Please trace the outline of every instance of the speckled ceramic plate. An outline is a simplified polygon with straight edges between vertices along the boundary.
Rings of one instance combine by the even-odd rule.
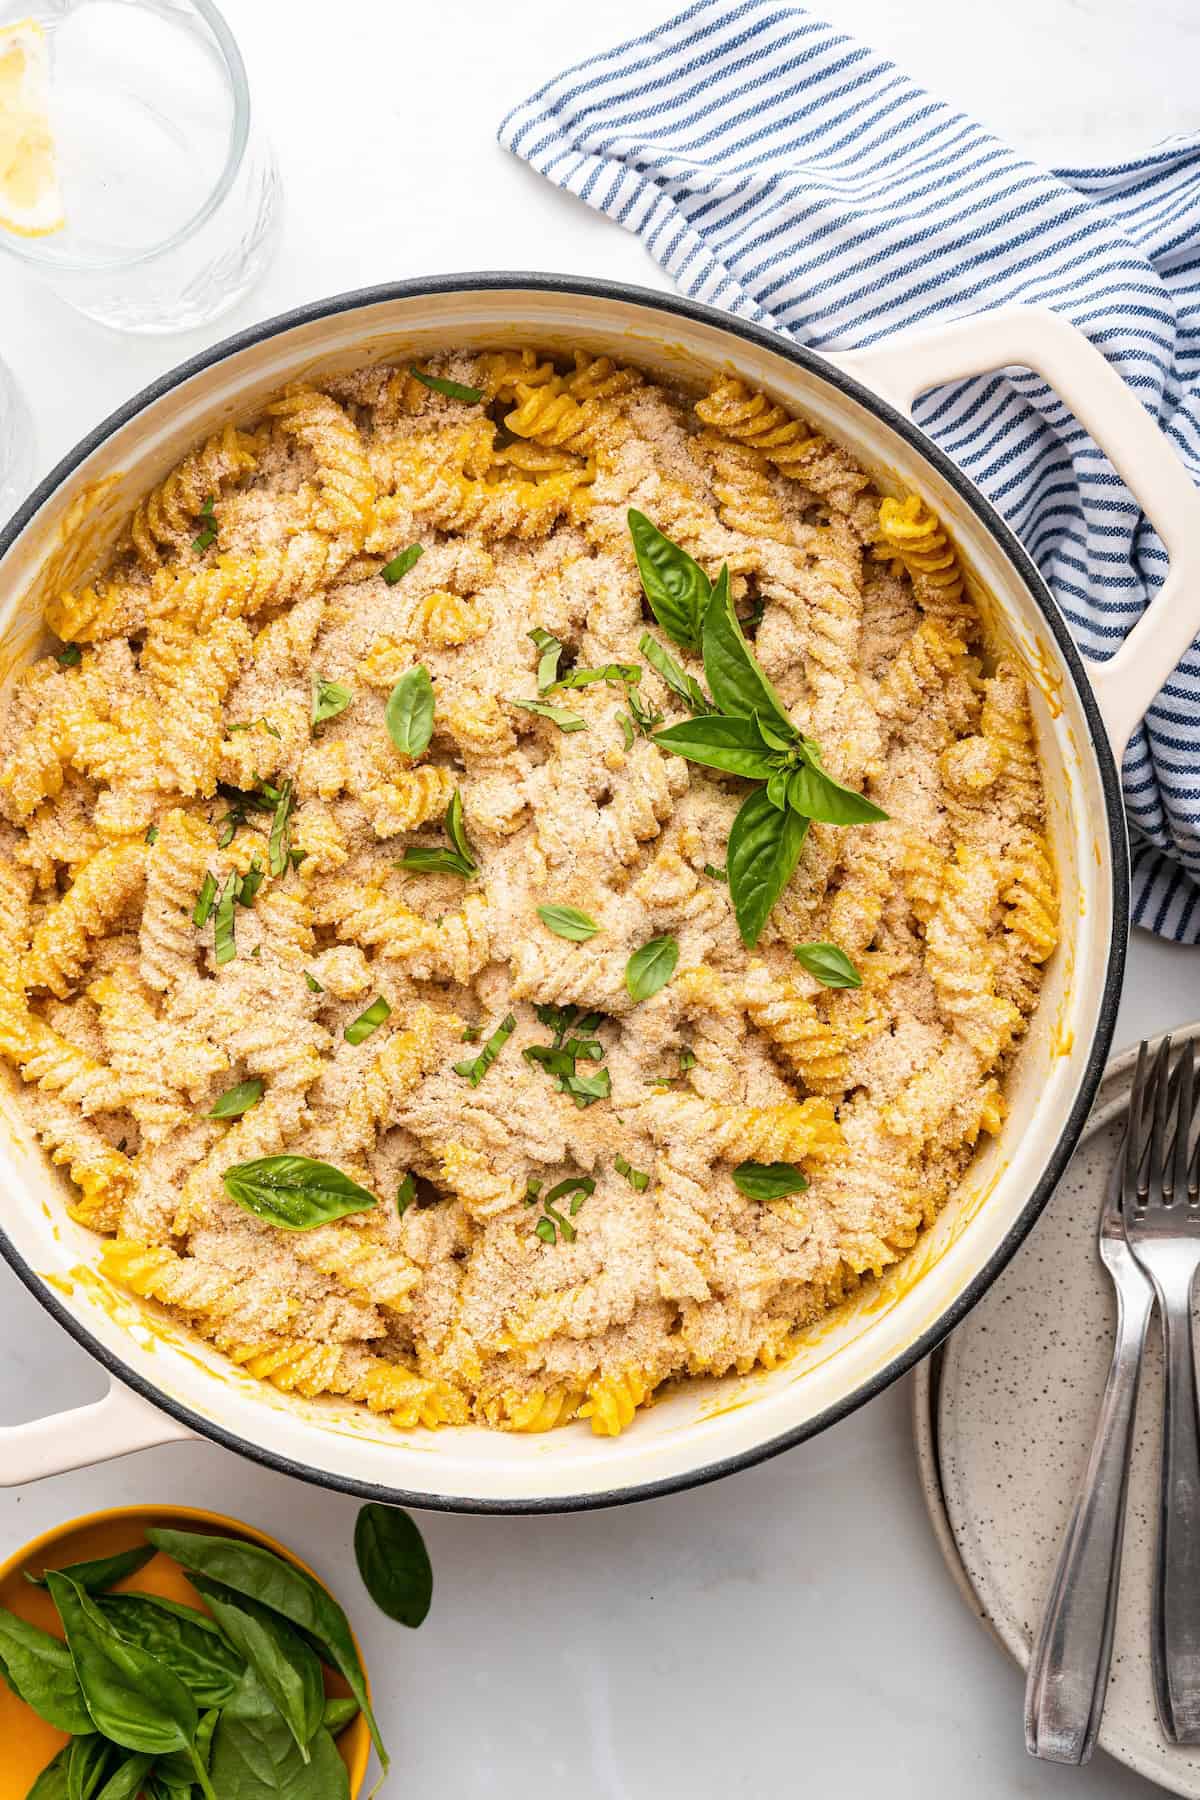
[[[1048,1593],[1065,1524],[1089,1452],[1113,1342],[1115,1309],[1111,1284],[1095,1252],[1095,1234],[1104,1183],[1115,1153],[1133,1068],[1132,1051],[1110,1063],[1077,1153],[1036,1228],[1006,1270],[943,1348],[917,1371],[914,1422],[921,1476],[936,1536],[962,1597],[1023,1669],[1028,1665],[1033,1633]],[[1159,1466],[1161,1363],[1156,1323],[1151,1332],[1138,1406],[1112,1671],[1099,1742],[1108,1753],[1172,1792],[1200,1800],[1200,1749],[1171,1746],[1161,1735],[1153,1701],[1149,1665],[1150,1600]],[[1172,1033],[1175,1040],[1200,1037],[1199,1023]]]

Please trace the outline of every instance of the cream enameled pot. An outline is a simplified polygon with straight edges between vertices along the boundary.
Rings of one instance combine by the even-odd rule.
[[[720,1476],[804,1439],[870,1397],[927,1352],[987,1287],[1037,1217],[1079,1135],[1106,1060],[1119,996],[1128,920],[1128,854],[1117,767],[1129,734],[1200,625],[1200,497],[1166,439],[1102,357],[1069,323],[1045,311],[1009,309],[847,355],[819,356],[770,333],[693,304],[645,291],[551,277],[484,275],[407,283],[331,299],[256,327],[178,368],[108,419],[49,476],[0,538],[0,632],[6,677],[42,647],[41,610],[48,593],[79,576],[136,502],[190,446],[227,420],[243,420],[286,381],[344,370],[365,360],[419,357],[439,347],[523,344],[611,353],[695,382],[714,369],[733,369],[847,445],[888,489],[915,488],[945,520],[977,581],[995,631],[1032,679],[1063,898],[1063,942],[1050,965],[1042,1004],[1009,1082],[1010,1116],[938,1221],[904,1263],[817,1329],[793,1362],[766,1375],[685,1385],[648,1411],[618,1440],[594,1438],[584,1424],[529,1438],[470,1428],[404,1434],[339,1404],[283,1398],[110,1288],[95,1272],[97,1239],[67,1219],[55,1177],[6,1104],[0,1250],[53,1316],[111,1372],[110,1392],[94,1406],[0,1431],[0,1482],[14,1484],[173,1439],[199,1434],[281,1470],[325,1485],[422,1506],[469,1510],[561,1510],[645,1497]],[[1150,612],[1110,662],[1086,669],[1036,568],[990,504],[905,415],[912,396],[940,382],[1009,365],[1030,366],[1046,377],[1105,450],[1156,526],[1170,556],[1170,573]]]

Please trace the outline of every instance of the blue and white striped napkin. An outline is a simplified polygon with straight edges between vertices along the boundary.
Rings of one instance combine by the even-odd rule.
[[[636,233],[684,293],[822,348],[861,346],[894,331],[1015,301],[1049,304],[1082,328],[1142,399],[1200,479],[1200,136],[1173,140],[1132,162],[1050,173],[1023,159],[971,120],[921,90],[895,66],[801,10],[768,0],[702,0],[674,19],[557,77],[504,119],[499,140],[551,180]],[[1028,372],[978,378],[927,393],[914,416],[998,506],[1037,560],[1086,655],[1109,656],[1148,604],[1166,569],[1163,547],[1113,468],[1049,389]],[[1200,943],[1200,647],[1194,645],[1151,709],[1126,756],[1122,775],[1134,846],[1134,921],[1172,940]]]

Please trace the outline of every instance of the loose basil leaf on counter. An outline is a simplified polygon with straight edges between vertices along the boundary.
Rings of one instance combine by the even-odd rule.
[[[711,588],[708,576],[689,555],[665,535],[640,511],[629,509],[627,521],[646,598],[658,623],[672,639],[686,648],[700,649],[702,623]]]
[[[726,772],[757,780],[768,780],[774,772],[772,753],[765,747],[752,719],[738,716],[710,715],[681,722],[657,733],[652,741],[661,748],[692,761]]]
[[[336,1737],[352,1723],[359,1713],[360,1709],[356,1701],[351,1697],[342,1697],[330,1696],[325,1701],[322,1723],[331,1736]]]
[[[226,1191],[237,1204],[263,1220],[285,1230],[310,1230],[350,1214],[375,1208],[376,1198],[333,1165],[298,1155],[285,1154],[253,1160],[227,1169],[222,1177]]]
[[[375,1604],[389,1617],[410,1628],[418,1628],[430,1610],[434,1575],[420,1530],[406,1511],[376,1503],[367,1503],[358,1514],[354,1536],[355,1555],[360,1575]]]
[[[351,704],[353,696],[351,690],[338,682],[314,676],[310,727],[314,729],[323,722],[340,714]]]
[[[119,1746],[155,1756],[178,1750],[187,1751],[193,1763],[194,1777],[207,1800],[217,1800],[194,1748],[200,1716],[194,1699],[184,1683],[153,1656],[124,1639],[108,1624],[94,1602],[68,1578],[52,1570],[47,1574],[51,1593],[62,1620],[86,1705],[97,1730]]]
[[[782,1198],[805,1190],[809,1184],[801,1170],[794,1164],[786,1162],[762,1163],[749,1161],[739,1164],[733,1171],[734,1185],[749,1198],[759,1200]]]
[[[394,585],[400,581],[406,573],[410,571],[423,554],[423,546],[419,544],[411,544],[380,570],[381,576],[388,585]]]
[[[238,1540],[164,1528],[151,1528],[147,1533],[148,1540],[187,1569],[205,1574],[268,1606],[315,1639],[322,1654],[343,1675],[366,1718],[375,1747],[385,1770],[390,1760],[371,1709],[364,1674],[346,1616],[336,1601],[311,1577],[265,1549]],[[332,1800],[332,1788],[329,1795],[317,1794],[317,1800]],[[216,1769],[216,1745],[214,1741],[214,1773]]]
[[[197,1610],[145,1594],[133,1593],[121,1595],[105,1595],[97,1603],[103,1617],[126,1641],[138,1645],[173,1672],[187,1686],[200,1708],[220,1707],[229,1699],[244,1669],[244,1659],[224,1639],[208,1617]]]
[[[94,1727],[85,1703],[69,1649],[58,1637],[0,1608],[0,1673],[17,1696],[56,1729],[72,1734],[89,1733]]]
[[[723,567],[709,597],[703,620],[703,653],[706,676],[713,697],[723,713],[750,718],[756,713],[779,731],[791,743],[797,735],[782,700],[753,656],[742,633],[732,606],[727,567]]]
[[[103,1593],[121,1580],[139,1571],[155,1554],[153,1546],[141,1545],[108,1557],[64,1566],[59,1572],[68,1576],[87,1592],[92,1594]],[[45,1571],[35,1575],[26,1569],[23,1576],[31,1585],[45,1589],[47,1584]]]
[[[218,1626],[246,1663],[253,1667],[291,1733],[305,1763],[311,1759],[308,1746],[323,1722],[324,1692],[320,1662],[314,1650],[274,1612],[253,1599],[197,1572],[192,1581],[210,1608]]]
[[[837,782],[821,767],[814,751],[806,746],[809,762],[792,773],[788,787],[788,803],[792,809],[808,818],[837,825],[847,825],[878,822],[887,819],[889,815],[861,794]]]
[[[625,979],[627,989],[633,1001],[642,1001],[654,995],[670,980],[678,963],[679,945],[673,937],[665,935],[652,939],[631,955],[626,966]]]
[[[265,1084],[261,1078],[252,1078],[236,1084],[219,1095],[207,1116],[216,1119],[240,1117],[261,1101]]]
[[[567,709],[561,708],[541,701],[517,698],[510,698],[508,703],[551,721],[563,732],[572,732],[586,728],[586,722],[582,716]]]
[[[734,819],[728,839],[727,866],[731,898],[740,934],[747,948],[754,947],[773,906],[795,869],[808,829],[808,821],[789,808],[781,812],[768,799],[764,787],[753,789]]]
[[[640,638],[639,649],[650,665],[661,677],[668,687],[698,715],[708,714],[715,710],[697,681],[683,669],[648,632]]]
[[[837,989],[856,989],[862,986],[861,975],[847,954],[837,946],[827,942],[816,942],[795,946],[793,955],[807,971],[826,986]]]
[[[419,369],[414,365],[410,365],[410,374],[428,388],[445,396],[476,405],[485,398],[483,391],[447,378],[430,375]]]
[[[545,692],[557,679],[559,662],[565,647],[558,638],[541,627],[536,627],[526,633],[540,653],[536,679],[539,693]]]
[[[119,1753],[111,1742],[96,1733],[74,1738],[68,1749],[66,1764],[66,1788],[68,1800],[93,1800],[110,1772],[113,1760]]]
[[[548,904],[537,908],[537,914],[547,929],[560,938],[575,942],[586,942],[600,932],[601,927],[590,915],[575,907],[559,904]]]
[[[348,1044],[357,1045],[369,1038],[378,1027],[390,1016],[391,1007],[384,997],[378,996],[366,1009],[345,1027],[344,1038]]]
[[[406,756],[417,756],[424,752],[432,738],[435,704],[433,687],[429,671],[422,663],[404,674],[393,688],[385,709],[385,721],[390,738],[396,749]]]
[[[129,1753],[114,1773],[110,1774],[96,1796],[96,1800],[135,1800],[142,1793],[146,1778],[156,1761],[151,1755],[143,1753]],[[192,1779],[189,1773],[189,1788]]]

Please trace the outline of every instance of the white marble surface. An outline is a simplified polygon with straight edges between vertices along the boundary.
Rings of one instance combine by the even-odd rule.
[[[154,1500],[186,1501],[229,1509],[290,1539],[353,1601],[407,1800],[572,1794],[574,1800],[888,1789],[890,1795],[1049,1796],[1083,1788],[1101,1800],[1133,1800],[1147,1785],[1100,1757],[1084,1776],[1029,1763],[1022,1748],[1019,1679],[960,1605],[925,1525],[910,1443],[904,1384],[811,1444],[719,1486],[621,1511],[542,1520],[423,1517],[438,1578],[434,1614],[416,1636],[387,1625],[359,1594],[349,1550],[355,1503],[260,1471],[212,1447],[186,1444],[0,1495],[0,1558],[49,1524],[94,1506]],[[206,333],[168,340],[123,340],[74,318],[0,264],[0,351],[17,366],[38,418],[40,468],[149,377],[234,327],[325,293],[391,277],[470,267],[548,268],[665,285],[637,242],[547,186],[493,144],[502,112],[556,70],[666,14],[663,0],[610,0],[585,8],[551,0],[452,0],[400,6],[385,0],[226,0],[279,149],[288,201],[283,247],[272,273],[240,312]],[[1006,0],[1004,7],[940,0],[825,0],[824,13],[922,73],[925,82],[1045,161],[1101,160],[1200,124],[1195,76],[1200,19],[1192,1],[1112,0]],[[0,1267],[0,1420],[7,1423],[96,1397],[100,1373]],[[1200,1015],[1200,956],[1137,936],[1117,1042]]]

